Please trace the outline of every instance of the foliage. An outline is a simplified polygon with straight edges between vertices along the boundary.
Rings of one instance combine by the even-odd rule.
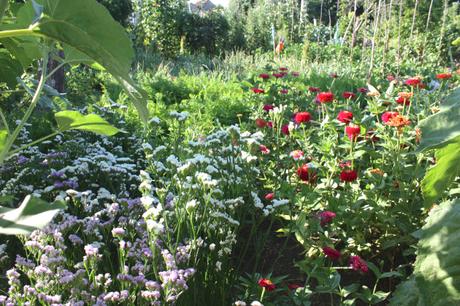
[[[128,26],[128,18],[132,13],[133,11],[132,2],[128,0],[98,0],[98,2],[104,5],[109,11],[114,19],[118,22],[124,26]]]
[[[458,221],[460,217],[460,201],[456,200],[442,203],[431,211],[420,233],[420,240],[418,244],[417,258],[413,276],[407,281],[401,284],[395,293],[391,301],[391,305],[456,305],[460,300],[460,294],[459,285],[460,279],[457,272],[459,268],[458,255],[460,251],[458,246],[454,241],[458,235],[459,227]]]

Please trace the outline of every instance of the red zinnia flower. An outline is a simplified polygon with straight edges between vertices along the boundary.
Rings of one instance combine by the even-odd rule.
[[[260,280],[259,278],[258,284],[259,286],[264,288],[268,291],[272,291],[276,289],[276,287],[272,282],[271,280],[263,278],[261,278]]]
[[[264,145],[260,145],[259,148],[261,152],[261,153],[265,155],[270,153],[270,150]]]
[[[345,132],[350,140],[354,140],[359,136],[361,129],[359,125],[351,124],[345,127]]]
[[[275,194],[273,192],[271,193],[266,194],[264,198],[267,200],[271,201],[272,200],[273,200]]]
[[[330,211],[324,211],[319,214],[320,221],[320,225],[323,226],[329,223],[331,223],[336,216],[336,215],[334,212]]]
[[[396,103],[400,104],[401,105],[403,104],[407,106],[408,105],[410,105],[410,100],[408,98],[401,96],[396,99]]]
[[[258,76],[261,78],[265,80],[265,79],[269,79],[270,77],[270,75],[265,73],[262,73]]]
[[[358,92],[363,93],[367,93],[368,91],[368,89],[363,87],[361,87],[357,89]]]
[[[298,112],[300,113],[296,113],[294,119],[295,123],[299,124],[309,122],[311,119],[311,114],[308,112]]]
[[[273,123],[274,122],[270,121],[268,123],[267,121],[267,125],[269,128],[273,128]]]
[[[344,182],[351,182],[356,180],[358,176],[356,171],[351,169],[344,169],[340,174],[340,180]]]
[[[298,72],[292,72],[291,75],[295,77],[297,77],[301,74]]]
[[[323,247],[322,249],[325,256],[333,260],[338,260],[341,256],[340,250],[339,252],[338,250],[328,247]]]
[[[369,272],[368,271],[368,267],[367,264],[363,259],[358,256],[351,256],[350,259],[350,265],[353,270],[357,271],[361,271],[365,273]]]
[[[339,113],[337,117],[337,121],[338,120],[343,123],[347,123],[346,124],[350,123],[353,118],[353,113],[348,111],[343,111],[339,112]]]
[[[322,92],[318,94],[316,98],[320,103],[325,103],[332,102],[334,98],[334,96],[332,92]]]
[[[299,178],[303,181],[309,181],[310,178],[309,173],[308,165],[306,164],[303,165],[297,169],[297,174]]]
[[[261,128],[265,128],[267,126],[267,122],[263,119],[259,118],[255,120],[255,124],[256,122],[257,127]]]
[[[391,82],[392,81],[396,79],[393,75],[389,74],[391,75],[387,75],[387,80]]]
[[[437,74],[436,77],[438,79],[444,80],[445,79],[449,79],[453,76],[452,75],[451,73],[439,73],[441,74]]]
[[[280,92],[282,94],[287,94],[288,93],[288,89],[281,89]]]
[[[288,71],[288,68],[284,67],[280,67],[279,70],[280,71]]]
[[[307,89],[311,92],[320,92],[321,89],[317,87],[310,87]]]
[[[409,86],[411,86],[418,87],[421,83],[421,79],[418,77],[412,77],[414,78],[410,78],[405,81],[405,84]]]
[[[287,125],[283,125],[281,128],[281,132],[285,135],[289,135],[290,133],[289,129],[289,125],[285,124]]]
[[[347,91],[343,93],[342,96],[345,99],[353,99],[357,96],[352,92],[349,92]]]
[[[274,106],[269,104],[265,104],[267,105],[264,105],[263,110],[267,112],[269,112],[269,111],[274,109]]]
[[[251,89],[254,93],[259,94],[264,93],[266,92],[262,89],[258,88],[253,88]]]
[[[277,78],[281,78],[285,76],[285,73],[273,73],[273,76]]]
[[[342,169],[346,168],[350,168],[351,166],[351,161],[343,161],[339,163],[339,167]]]
[[[388,112],[383,113],[381,117],[382,121],[385,123],[389,121],[392,117],[399,115],[399,113],[397,112],[392,112],[388,111]]]

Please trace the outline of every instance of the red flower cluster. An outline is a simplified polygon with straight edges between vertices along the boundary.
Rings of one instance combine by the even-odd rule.
[[[259,118],[255,120],[255,124],[256,122],[257,127],[261,128],[265,128],[267,126],[267,122],[263,119]]]
[[[295,123],[300,124],[309,122],[311,119],[311,114],[308,112],[300,112],[295,114],[294,119]]]
[[[344,182],[352,182],[356,180],[358,176],[356,170],[350,169],[345,169],[341,171],[340,176],[340,180]]]
[[[324,211],[319,214],[320,224],[321,226],[325,226],[326,224],[331,223],[336,216],[336,215],[334,212],[330,211]]]
[[[368,271],[368,267],[367,264],[363,259],[358,256],[351,256],[350,259],[350,265],[353,270],[357,271],[361,271],[365,273],[369,272]]]
[[[323,247],[322,249],[325,256],[333,260],[338,260],[341,256],[341,252],[333,248],[327,247]]]
[[[285,76],[287,74],[283,72],[280,73],[273,73],[273,76],[277,78],[281,78]]]
[[[301,74],[298,72],[292,72],[291,75],[295,77],[297,77]]]
[[[274,109],[274,106],[269,104],[265,104],[267,105],[264,105],[263,110],[267,112],[269,112],[269,111]]]
[[[264,198],[265,198],[265,199],[270,201],[274,199],[274,195],[276,195],[272,192],[267,194],[266,194]]]
[[[382,121],[385,123],[387,123],[391,118],[396,116],[400,114],[397,112],[392,112],[388,111],[388,112],[383,113],[381,117]]]
[[[283,125],[281,128],[281,132],[285,135],[287,136],[290,135],[289,126],[290,125],[285,124],[287,125]]]
[[[353,113],[345,110],[346,111],[340,111],[337,117],[337,121],[338,120],[343,123],[347,123],[346,124],[350,123],[353,118]]]
[[[396,99],[396,103],[400,104],[401,105],[403,104],[407,106],[410,105],[410,101],[409,98],[408,98],[401,96]]]
[[[415,87],[419,87],[422,83],[420,78],[418,77],[415,77],[407,79],[404,83],[409,86]]]
[[[309,91],[314,93],[315,92],[320,92],[321,89],[317,87],[309,87],[308,89]]]
[[[259,73],[259,77],[265,80],[265,79],[269,79],[270,77],[270,75],[265,73],[261,73],[260,75]]]
[[[349,92],[347,91],[343,93],[342,96],[345,99],[354,99],[356,98],[356,94],[352,93],[354,92]]]
[[[253,88],[251,89],[254,93],[259,94],[265,93],[265,90],[258,88]]]
[[[334,100],[334,96],[332,92],[320,92],[316,97],[317,101],[319,101],[321,103],[325,103],[332,102]]]
[[[451,73],[439,73],[441,74],[438,74],[437,73],[436,78],[442,80],[449,79],[453,76],[452,75]]]
[[[259,148],[262,154],[266,155],[270,153],[270,150],[264,145],[260,145]]]
[[[359,125],[351,124],[345,127],[345,132],[350,140],[357,140],[355,139],[359,136],[361,129]]]
[[[357,89],[358,92],[363,93],[367,93],[368,91],[368,89],[363,87],[361,87]]]
[[[264,288],[268,291],[272,291],[276,289],[275,283],[274,285],[271,280],[265,278],[261,278],[260,280],[259,278],[258,285],[263,288]]]
[[[288,71],[288,68],[284,67],[280,67],[279,70],[280,71]]]
[[[288,89],[281,89],[280,92],[282,94],[287,94],[288,93]]]
[[[307,164],[303,164],[302,166],[297,169],[297,174],[299,178],[303,181],[308,182],[310,179],[309,171],[308,166]]]

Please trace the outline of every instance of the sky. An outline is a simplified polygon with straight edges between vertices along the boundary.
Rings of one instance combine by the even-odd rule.
[[[229,0],[211,0],[214,4],[218,5],[222,5],[224,7],[228,7]]]

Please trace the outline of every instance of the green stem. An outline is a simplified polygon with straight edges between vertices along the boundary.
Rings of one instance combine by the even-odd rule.
[[[24,145],[17,149],[10,151],[7,156],[8,157],[25,149],[29,147],[39,143],[55,136],[59,134],[61,132],[57,131],[55,132],[53,132],[53,133],[43,137],[32,142]]]
[[[20,29],[10,30],[0,31],[0,39],[3,38],[15,37],[22,36],[29,36],[38,35],[38,34],[33,32],[33,28],[28,28],[26,29]]]
[[[31,102],[22,119],[20,123],[13,132],[11,136],[8,137],[6,144],[4,148],[0,153],[0,166],[4,162],[14,142],[35,108],[40,96],[46,81],[45,77],[47,72],[48,56],[48,50],[45,49],[43,58],[42,69],[39,83]],[[1,33],[6,31],[2,31],[0,34],[1,39]]]
[[[6,128],[6,129],[9,135],[11,133],[8,123],[5,116],[4,115],[3,111],[0,108],[0,116],[5,128]]]
[[[0,0],[0,22],[3,18],[3,17],[5,14],[8,8],[9,4],[9,0]]]

